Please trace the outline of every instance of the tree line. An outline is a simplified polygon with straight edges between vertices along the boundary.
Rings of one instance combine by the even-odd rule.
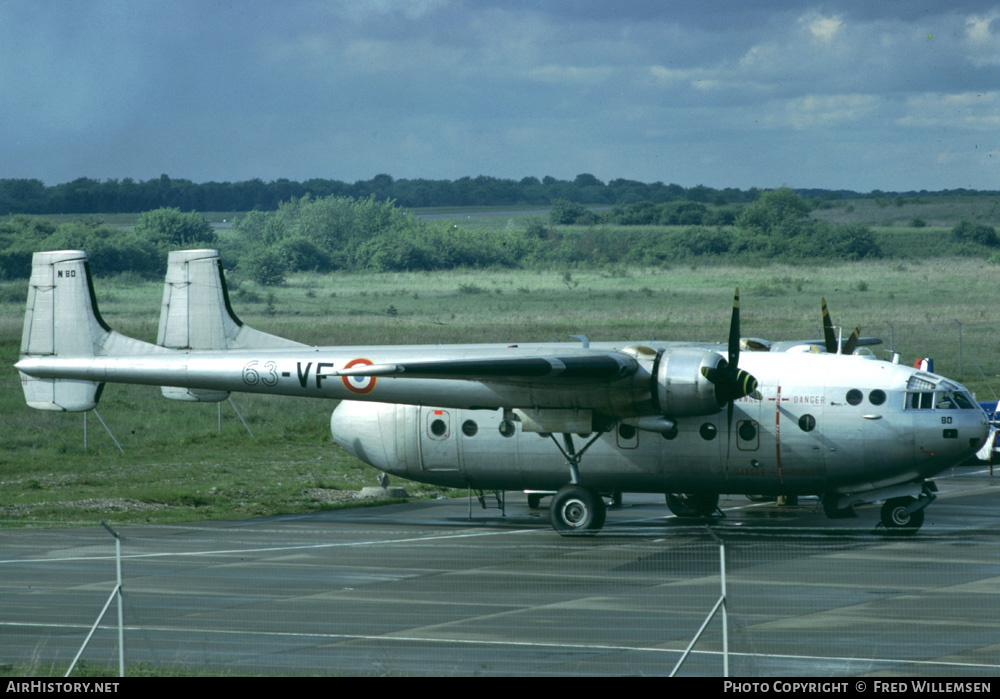
[[[396,179],[386,173],[352,183],[329,179],[311,179],[300,183],[286,179],[196,183],[189,180],[172,178],[165,174],[151,180],[79,178],[67,183],[48,186],[38,179],[0,179],[0,214],[69,214],[136,213],[162,208],[177,208],[183,212],[198,211],[236,212],[277,210],[281,202],[308,196],[313,198],[338,197],[389,199],[406,208],[465,206],[548,206],[558,201],[611,206],[649,202],[656,204],[684,201],[718,206],[745,204],[756,200],[763,190],[729,188],[717,189],[701,185],[686,188],[676,184],[646,183],[620,178],[605,182],[586,172],[570,180],[530,176],[515,180],[487,176],[465,177],[456,180]],[[995,194],[962,189],[939,192],[888,193],[877,190],[866,194],[842,190],[794,190],[804,198],[827,201],[848,198],[870,198]]]
[[[19,279],[29,276],[31,255],[36,250],[77,249],[87,250],[95,274],[126,273],[149,279],[163,276],[169,250],[200,247],[219,248],[225,268],[242,278],[266,285],[281,284],[288,274],[304,271],[429,271],[460,268],[600,268],[641,265],[668,267],[678,263],[715,262],[756,265],[776,261],[792,263],[822,260],[856,260],[898,255],[898,251],[884,249],[871,229],[861,224],[836,224],[810,217],[813,204],[790,189],[769,190],[738,210],[710,205],[637,203],[594,212],[562,199],[548,217],[525,217],[498,231],[465,230],[450,222],[423,219],[373,194],[365,198],[303,196],[280,203],[275,211],[251,211],[237,218],[231,230],[221,235],[198,213],[163,207],[142,213],[132,229],[108,226],[94,219],[57,223],[49,219],[20,215],[0,220],[0,279]],[[1000,240],[991,226],[961,221],[951,230],[949,254],[988,255],[1000,263]],[[599,219],[565,225],[558,216],[580,216],[580,211]],[[681,222],[663,226],[664,218]]]

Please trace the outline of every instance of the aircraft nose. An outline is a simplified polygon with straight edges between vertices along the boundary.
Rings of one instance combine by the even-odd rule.
[[[976,453],[980,450],[985,443],[989,436],[990,432],[990,427],[988,419],[984,411],[979,418],[976,426],[971,430],[975,436],[970,439],[970,445]]]
[[[394,459],[390,459],[385,447],[387,434],[392,439],[394,432],[394,417],[393,406],[380,403],[349,401],[342,401],[333,412],[331,418],[331,434],[334,441],[344,449],[366,463],[376,468],[391,472]]]

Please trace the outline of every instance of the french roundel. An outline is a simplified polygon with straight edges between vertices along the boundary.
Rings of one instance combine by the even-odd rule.
[[[342,376],[343,385],[350,391],[356,394],[362,395],[367,394],[374,390],[377,382],[377,377],[367,376]],[[347,369],[357,366],[369,366],[373,364],[370,360],[362,358],[352,360],[343,367]]]

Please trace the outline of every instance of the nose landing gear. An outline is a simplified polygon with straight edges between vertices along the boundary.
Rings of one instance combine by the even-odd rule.
[[[882,507],[880,515],[882,525],[888,534],[895,535],[912,535],[920,528],[924,520],[924,507],[929,504],[929,500],[917,509],[913,507],[921,502],[917,498],[906,496],[887,500]]]

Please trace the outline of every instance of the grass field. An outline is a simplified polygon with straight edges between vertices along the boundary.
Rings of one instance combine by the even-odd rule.
[[[935,259],[923,263],[891,264],[858,263],[818,267],[629,269],[616,272],[469,271],[443,274],[299,275],[280,288],[263,289],[244,283],[234,294],[234,305],[242,320],[259,329],[315,344],[384,344],[554,340],[581,333],[595,340],[630,338],[723,341],[726,334],[733,287],[741,286],[743,335],[776,339],[819,337],[819,297],[826,296],[835,321],[893,341],[907,363],[920,356],[934,356],[939,372],[961,380],[986,400],[1000,387],[997,343],[1000,314],[996,299],[998,267],[982,261]],[[333,404],[316,400],[237,395],[234,400],[256,436],[250,438],[227,403],[223,405],[221,434],[216,404],[184,404],[162,399],[154,388],[112,385],[105,389],[99,411],[125,449],[120,454],[93,415],[88,422],[88,452],[83,449],[83,415],[38,412],[25,407],[15,371],[6,369],[0,394],[0,527],[90,523],[232,518],[344,506],[362,485],[373,485],[376,473],[345,453],[329,439],[328,422]],[[94,281],[103,316],[118,330],[154,342],[161,286],[124,277]],[[16,361],[24,303],[12,300],[23,283],[3,283],[0,323],[0,360],[8,368]],[[438,492],[413,483],[406,486],[415,494]],[[959,323],[964,347],[959,364]]]

